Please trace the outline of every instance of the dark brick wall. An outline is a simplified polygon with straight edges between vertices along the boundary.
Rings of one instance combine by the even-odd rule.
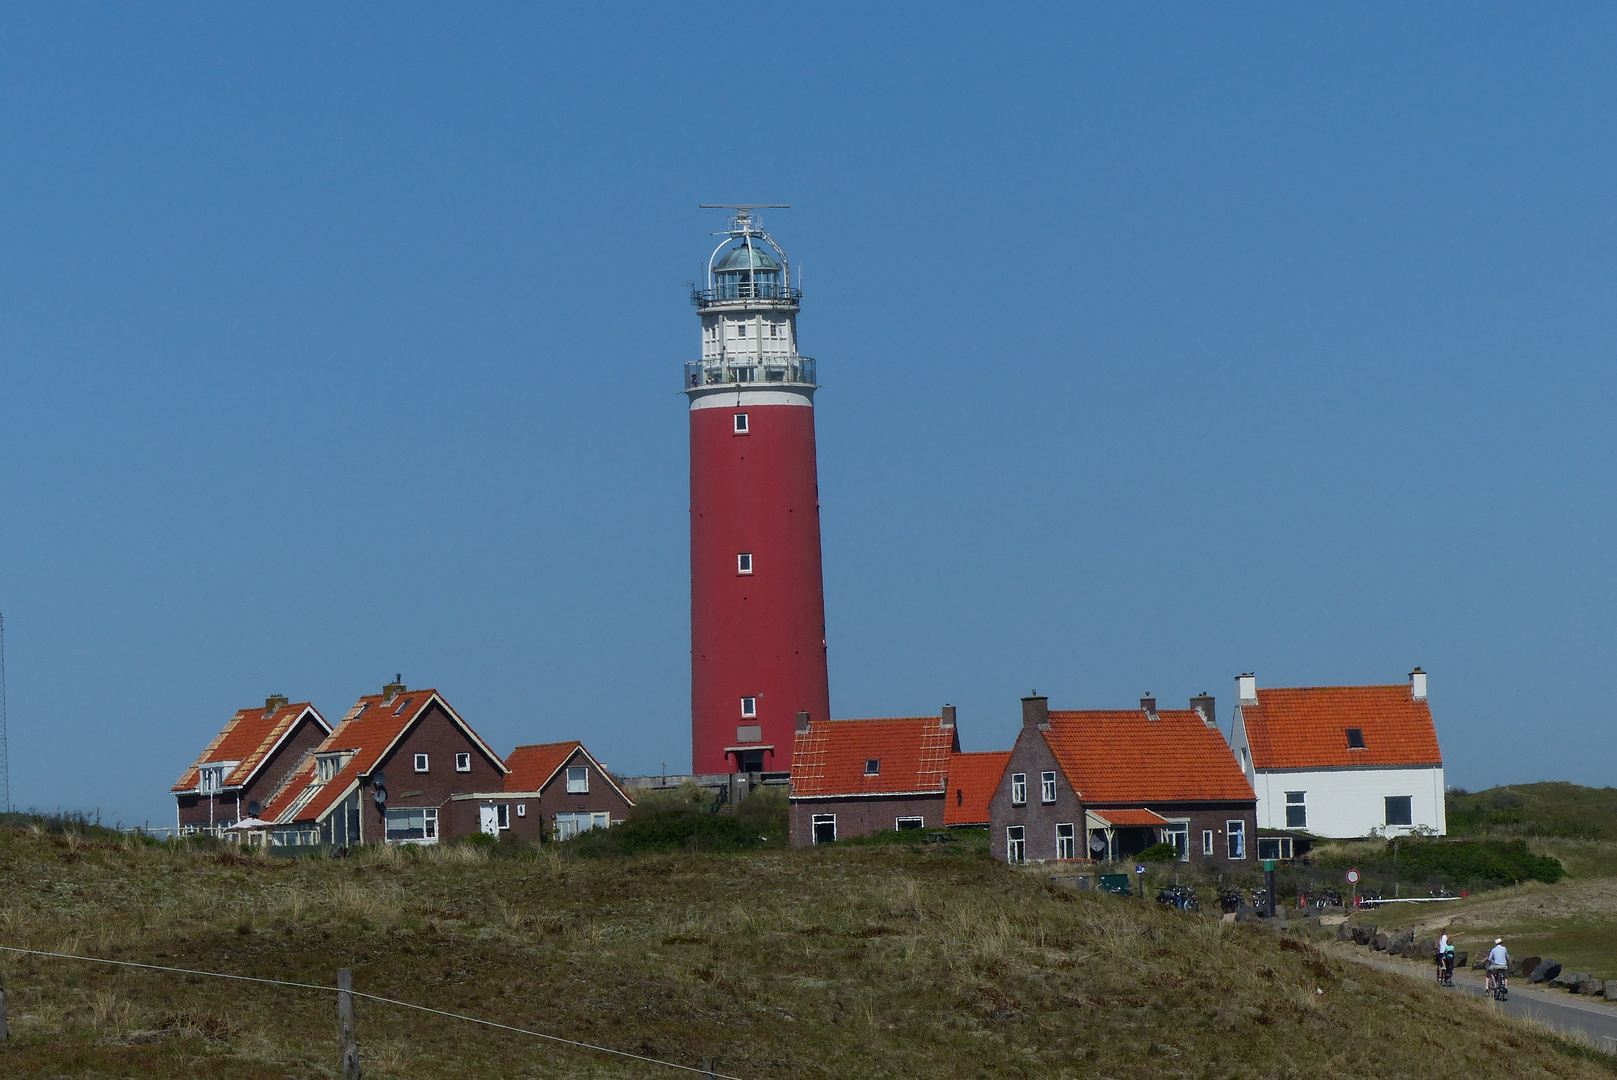
[[[441,839],[445,834],[444,826],[454,820],[449,808],[451,794],[502,791],[505,775],[458,727],[436,702],[419,718],[391,753],[376,765],[369,777],[362,778],[362,838],[366,843],[383,841],[386,832],[383,811],[374,801],[374,772],[385,772],[389,808],[438,807]],[[455,753],[471,753],[471,772],[455,772]],[[416,753],[427,753],[429,772],[415,773],[413,763]]]
[[[1056,858],[1056,824],[1074,823],[1078,856],[1082,857],[1086,841],[1083,809],[1040,731],[1025,724],[1020,731],[1005,772],[990,802],[990,837],[992,858],[1004,862],[1007,854],[1006,827],[1024,825],[1026,833],[1026,858],[1031,861]],[[1053,804],[1041,802],[1040,776],[1045,771],[1056,771],[1057,798]],[[1022,806],[1014,806],[1011,800],[1013,777],[1018,772],[1027,777],[1027,803]]]
[[[501,832],[501,836],[512,835],[524,840],[538,842],[548,839],[543,818],[538,811],[536,800],[527,797],[497,795],[489,798],[453,800],[440,813],[440,838],[446,839],[474,834],[480,830],[480,806],[503,803],[507,805],[510,828]],[[519,805],[527,811],[523,816],[518,815]]]
[[[1255,800],[1232,802],[1160,803],[1144,803],[1145,807],[1168,819],[1189,819],[1189,834],[1190,861],[1230,863],[1227,854],[1226,821],[1241,820],[1245,823],[1246,857],[1233,863],[1239,865],[1255,862]],[[1212,830],[1214,834],[1214,854],[1210,857],[1202,856],[1202,830]],[[1087,804],[1087,808],[1104,813],[1107,804]],[[1117,809],[1139,807],[1141,803],[1113,804]]]
[[[838,839],[870,835],[876,832],[893,829],[897,817],[921,816],[924,820],[924,828],[942,828],[944,823],[944,792],[934,794],[902,796],[796,798],[791,799],[791,842],[794,847],[806,847],[812,845],[812,819],[815,814],[835,814]]]

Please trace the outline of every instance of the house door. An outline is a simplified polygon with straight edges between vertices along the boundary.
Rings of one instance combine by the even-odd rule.
[[[479,807],[480,829],[482,833],[497,837],[499,833],[499,828],[497,812],[497,807],[490,805],[483,805]]]

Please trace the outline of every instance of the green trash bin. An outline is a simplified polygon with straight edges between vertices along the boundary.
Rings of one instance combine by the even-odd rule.
[[[1108,892],[1121,896],[1131,896],[1132,892],[1128,873],[1122,874],[1104,874],[1099,876],[1099,889]]]

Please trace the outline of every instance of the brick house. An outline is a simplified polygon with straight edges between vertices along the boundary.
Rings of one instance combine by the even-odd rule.
[[[951,827],[989,826],[990,822],[990,803],[1011,757],[1011,751],[951,753],[949,761],[944,819],[944,825]]]
[[[1216,726],[1212,698],[1202,694],[1185,710],[1158,710],[1154,698],[1144,698],[1138,710],[1050,711],[1044,696],[1022,698],[1023,725],[990,805],[992,857],[1012,863],[1086,858],[1128,859],[1160,841],[1174,844],[1182,861],[1242,862],[1252,857],[1251,841],[1255,828],[1255,796]]]
[[[1427,695],[1427,673],[1416,667],[1405,684],[1325,687],[1257,688],[1254,674],[1237,676],[1238,696],[1230,743],[1257,796],[1258,828],[1275,835],[1259,838],[1265,854],[1288,859],[1293,855],[1293,839],[1280,830],[1334,838],[1446,832],[1444,764]]]
[[[564,840],[594,828],[604,828],[623,822],[635,803],[577,740],[565,742],[517,746],[506,759],[507,773],[502,791],[453,795],[450,807],[455,835],[479,830],[496,835],[508,830],[514,835],[531,841]]]
[[[455,794],[503,791],[507,768],[500,758],[434,689],[411,690],[395,680],[379,694],[362,697],[273,799],[264,814],[273,844],[433,843],[475,831],[476,818],[451,811]]]
[[[291,771],[331,733],[331,727],[309,702],[292,704],[283,696],[270,696],[262,706],[238,710],[171,790],[177,800],[177,825],[181,833],[218,832],[246,818],[257,816]]]
[[[945,705],[940,716],[906,718],[811,721],[806,713],[799,713],[794,741],[790,786],[790,833],[793,846],[802,847],[890,829],[937,828],[945,825],[945,795],[950,756],[959,750],[954,707]]]

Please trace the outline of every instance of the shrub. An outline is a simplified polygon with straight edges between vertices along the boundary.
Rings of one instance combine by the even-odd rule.
[[[639,802],[626,821],[609,829],[587,831],[564,843],[569,853],[585,857],[626,856],[642,852],[691,851],[733,852],[787,846],[787,800],[784,788],[760,788],[741,801],[732,814],[709,813],[704,802],[698,806],[687,798],[663,798]]]
[[[1517,880],[1535,880],[1553,884],[1565,876],[1565,869],[1556,858],[1533,854],[1525,841],[1417,841],[1406,839],[1400,841],[1397,853],[1396,875],[1403,880],[1417,882],[1440,878],[1460,883],[1484,882],[1502,886]],[[1393,858],[1392,843],[1387,844],[1387,859]]]
[[[1139,854],[1139,859],[1146,862],[1167,862],[1176,861],[1179,857],[1178,849],[1173,843],[1163,842],[1148,847]]]

